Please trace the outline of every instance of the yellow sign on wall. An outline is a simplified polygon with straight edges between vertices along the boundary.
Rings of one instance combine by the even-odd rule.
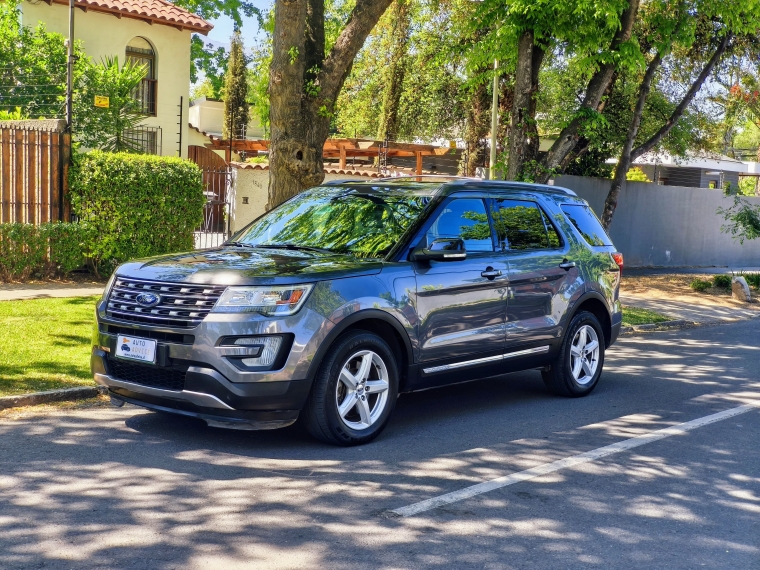
[[[94,99],[94,103],[95,107],[105,108],[109,108],[110,104],[109,97],[105,96],[95,96]]]

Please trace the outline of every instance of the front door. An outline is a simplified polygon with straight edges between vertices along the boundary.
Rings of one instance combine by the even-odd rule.
[[[417,286],[417,309],[419,320],[420,359],[423,364],[423,370],[437,367],[424,365],[435,361],[456,365],[455,369],[477,367],[477,364],[461,366],[463,362],[483,356],[500,355],[504,348],[508,265],[503,257],[494,252],[493,238],[484,199],[479,198],[453,198],[447,203],[426,232],[427,245],[437,238],[458,238],[463,240],[468,258],[460,261],[441,261],[415,262]]]
[[[507,306],[506,343],[508,351],[522,345],[548,343],[560,335],[560,319],[565,312],[576,287],[582,286],[577,269],[568,263],[569,246],[565,244],[550,219],[535,201],[498,198],[493,201],[493,218],[498,240],[497,247],[504,252],[509,265],[509,289]]]

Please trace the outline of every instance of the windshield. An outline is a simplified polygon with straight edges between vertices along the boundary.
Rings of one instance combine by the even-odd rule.
[[[431,198],[412,194],[371,191],[363,194],[345,188],[319,187],[306,191],[268,213],[232,239],[239,245],[262,246],[286,245],[296,247],[326,249],[338,253],[349,253],[358,257],[377,258],[384,257],[399,240],[405,231],[420,214]]]

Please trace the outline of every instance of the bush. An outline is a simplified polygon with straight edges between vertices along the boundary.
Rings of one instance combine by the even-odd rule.
[[[713,276],[713,283],[716,288],[731,288],[732,277],[728,275],[722,274]]]
[[[699,279],[694,279],[690,284],[691,289],[698,292],[702,292],[706,290],[712,286],[712,284],[710,281]]]
[[[109,273],[120,263],[133,259],[193,249],[193,232],[201,223],[205,201],[201,170],[196,164],[180,158],[93,151],[74,155],[69,176],[70,198],[73,212],[91,229],[91,237],[86,244],[84,251],[94,273],[99,276],[101,272]]]
[[[90,229],[84,224],[55,222],[42,224],[38,226],[18,223],[0,224],[0,278],[4,280],[23,280],[33,277],[50,277],[56,275],[65,275],[85,265],[84,247],[86,242],[90,240]]]
[[[754,287],[760,289],[760,273],[749,273],[747,274],[742,274],[749,285]]]

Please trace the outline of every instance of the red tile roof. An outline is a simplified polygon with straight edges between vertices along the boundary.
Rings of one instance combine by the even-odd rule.
[[[165,0],[75,0],[75,5],[84,11],[91,10],[104,13],[109,13],[119,17],[125,17],[143,20],[151,24],[155,23],[175,27],[181,30],[188,30],[206,35],[214,26],[196,15]],[[68,5],[68,0],[45,0],[49,2]]]

